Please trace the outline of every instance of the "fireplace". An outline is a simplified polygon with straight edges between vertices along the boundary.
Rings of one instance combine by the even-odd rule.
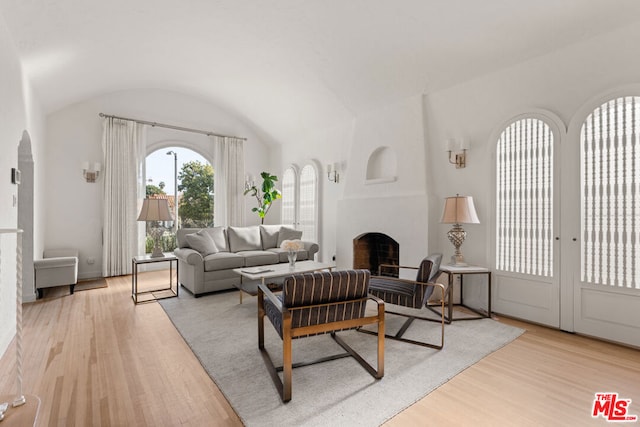
[[[353,268],[358,269],[366,269],[370,270],[372,274],[377,275],[379,266],[383,264],[399,265],[399,244],[393,239],[386,234],[374,232],[368,232],[360,235],[353,240]],[[389,275],[394,277],[398,277],[398,269],[387,269],[387,271],[382,271],[383,275]]]

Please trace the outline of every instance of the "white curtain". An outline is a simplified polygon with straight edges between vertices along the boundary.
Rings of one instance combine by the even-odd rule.
[[[244,226],[244,161],[243,140],[237,138],[223,137],[214,137],[215,146],[214,167],[214,222],[216,226]]]
[[[111,118],[105,118],[103,124],[103,136],[102,143],[104,159],[103,198],[103,273],[104,277],[131,274],[131,257],[144,253],[144,222],[137,223],[137,216],[145,194],[144,179],[145,142],[146,137],[145,126],[132,121],[127,121]]]

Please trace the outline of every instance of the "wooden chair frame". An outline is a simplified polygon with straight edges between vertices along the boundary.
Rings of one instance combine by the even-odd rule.
[[[444,346],[444,329],[446,321],[445,312],[445,297],[446,289],[443,284],[432,282],[419,282],[411,280],[392,277],[382,276],[385,280],[403,283],[411,284],[415,286],[429,286],[440,289],[441,293],[440,301],[436,304],[430,304],[427,300],[425,307],[437,314],[442,318],[436,319],[392,311],[387,309],[386,313],[402,316],[408,318],[395,335],[385,335],[386,338],[441,350]],[[406,331],[416,319],[434,322],[439,322],[441,325],[440,343],[432,343],[403,338],[403,336]],[[403,269],[409,269],[418,270],[418,267],[401,266],[388,264],[381,264],[378,269],[378,276],[381,276],[382,268],[394,268],[398,270]],[[362,332],[371,334],[376,332],[360,329],[358,330]],[[438,306],[441,308],[440,313],[432,308]],[[407,307],[416,310],[421,310],[421,308]]]
[[[284,403],[291,401],[292,393],[292,369],[345,357],[353,357],[370,374],[377,379],[384,377],[384,318],[385,314],[384,303],[381,299],[373,296],[346,301],[291,308],[284,307],[282,301],[278,298],[264,285],[258,285],[258,346],[274,383]],[[292,323],[292,311],[325,306],[339,305],[349,301],[358,302],[372,299],[377,305],[377,311],[376,315],[322,324],[293,328]],[[292,364],[292,338],[329,332],[331,336],[346,352],[305,363]],[[378,332],[373,334],[378,335],[377,346],[377,368],[374,368],[340,338],[336,335],[337,331],[365,326],[376,322],[378,326]],[[276,367],[264,345],[264,322],[265,312],[264,301],[265,297],[269,299],[282,315],[283,367]],[[278,371],[283,371],[283,381],[279,378]]]

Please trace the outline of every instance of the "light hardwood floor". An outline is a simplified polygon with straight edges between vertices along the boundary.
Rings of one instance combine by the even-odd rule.
[[[24,306],[25,343],[24,392],[39,396],[42,401],[37,426],[236,426],[242,423],[197,360],[157,303],[134,305],[131,299],[131,277],[108,278],[108,288],[77,292],[69,297],[67,287],[49,291],[44,299]],[[595,392],[618,392],[621,398],[633,399],[630,413],[640,415],[640,351],[509,319],[499,320],[528,330],[520,338],[474,365],[386,423],[390,426],[469,426],[606,425],[604,419],[591,419],[591,409]],[[15,392],[15,350],[12,344],[0,361],[0,395]],[[166,272],[144,274],[150,282],[166,280]]]

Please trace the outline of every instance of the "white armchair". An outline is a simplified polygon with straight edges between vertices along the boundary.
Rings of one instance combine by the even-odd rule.
[[[38,298],[42,298],[44,288],[70,285],[70,294],[74,294],[74,288],[77,283],[78,273],[78,251],[74,249],[50,249],[44,251],[43,260],[34,260],[35,278],[35,282]]]

